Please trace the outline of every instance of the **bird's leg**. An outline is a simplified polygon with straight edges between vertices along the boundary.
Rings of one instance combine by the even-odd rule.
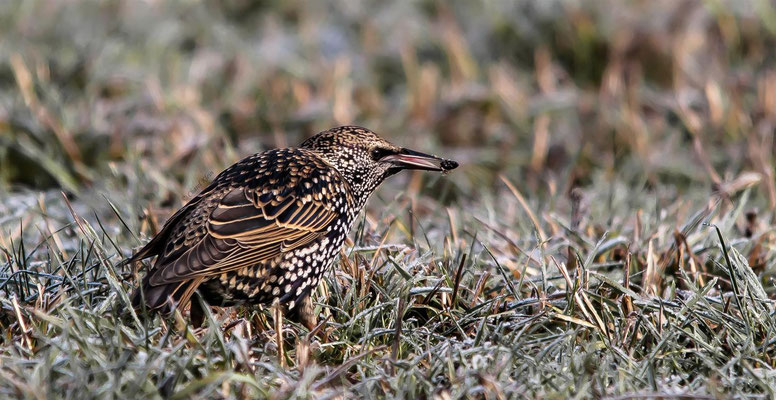
[[[305,338],[308,342],[313,338],[316,338],[323,343],[327,343],[329,341],[328,332],[324,331],[323,329],[329,319],[327,318],[319,323],[318,316],[315,311],[310,293],[308,294],[292,309],[289,318],[305,326],[309,331]]]
[[[313,331],[317,324],[317,316],[314,311],[314,307],[312,301],[312,296],[308,294],[293,308],[290,317],[305,326],[310,332],[310,334],[301,336],[297,339],[296,348],[296,369],[301,372],[309,365],[311,354],[311,340]]]
[[[317,326],[317,316],[314,311],[314,307],[312,301],[312,296],[308,294],[293,308],[288,316],[290,319],[301,324],[311,331]]]

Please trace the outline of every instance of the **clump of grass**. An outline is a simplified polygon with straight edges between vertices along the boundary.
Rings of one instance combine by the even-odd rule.
[[[772,9],[751,10],[730,1],[704,5],[541,2],[528,4],[458,2],[337,7],[292,4],[256,6],[249,2],[133,4],[109,2],[96,5],[40,0],[0,5],[2,31],[0,77],[0,281],[0,396],[29,398],[148,397],[296,398],[301,397],[553,397],[774,397],[774,211],[776,207],[772,131],[774,75],[766,62],[773,44]],[[412,147],[434,150],[462,161],[462,167],[447,177],[414,174],[388,182],[373,199],[315,296],[322,323],[315,332],[274,317],[272,308],[250,307],[210,311],[203,329],[188,327],[186,315],[142,320],[118,314],[143,271],[118,263],[157,231],[164,220],[213,175],[242,156],[273,146],[293,145],[312,132],[355,120]]]

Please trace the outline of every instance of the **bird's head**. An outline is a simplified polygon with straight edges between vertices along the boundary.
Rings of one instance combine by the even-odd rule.
[[[387,141],[368,129],[355,126],[342,126],[318,133],[302,143],[301,147],[315,152],[341,173],[348,182],[355,193],[365,198],[374,191],[381,182],[389,176],[406,169],[424,170],[445,172],[454,169],[458,166],[457,162],[397,146]]]

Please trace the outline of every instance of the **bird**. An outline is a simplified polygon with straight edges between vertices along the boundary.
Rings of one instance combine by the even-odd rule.
[[[155,260],[130,299],[133,309],[170,314],[191,302],[190,315],[193,325],[201,324],[204,310],[192,297],[197,291],[207,306],[226,307],[244,304],[280,304],[292,319],[311,329],[317,324],[310,295],[339,252],[355,220],[370,196],[385,179],[403,170],[419,170],[447,172],[458,167],[457,162],[394,145],[368,129],[356,126],[341,126],[315,134],[296,147],[274,149],[248,156],[227,168],[215,177],[212,182],[170,217],[156,235],[125,262],[132,263],[156,256]]]

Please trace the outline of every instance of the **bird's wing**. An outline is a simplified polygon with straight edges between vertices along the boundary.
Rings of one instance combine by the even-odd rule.
[[[201,192],[182,207],[167,220],[160,231],[147,243],[143,247],[130,257],[122,261],[120,265],[129,264],[158,255],[163,251],[167,240],[174,232],[176,228],[180,229],[186,216],[196,210],[201,203],[202,199],[208,197],[217,186],[215,182],[213,182]]]
[[[157,260],[150,279],[151,285],[160,285],[217,275],[272,259],[283,253],[319,238],[338,215],[337,201],[339,177],[327,172],[315,171],[304,173],[277,165],[273,174],[238,187],[230,186],[214,190],[210,197],[201,199],[198,205],[172,232],[164,249]]]

